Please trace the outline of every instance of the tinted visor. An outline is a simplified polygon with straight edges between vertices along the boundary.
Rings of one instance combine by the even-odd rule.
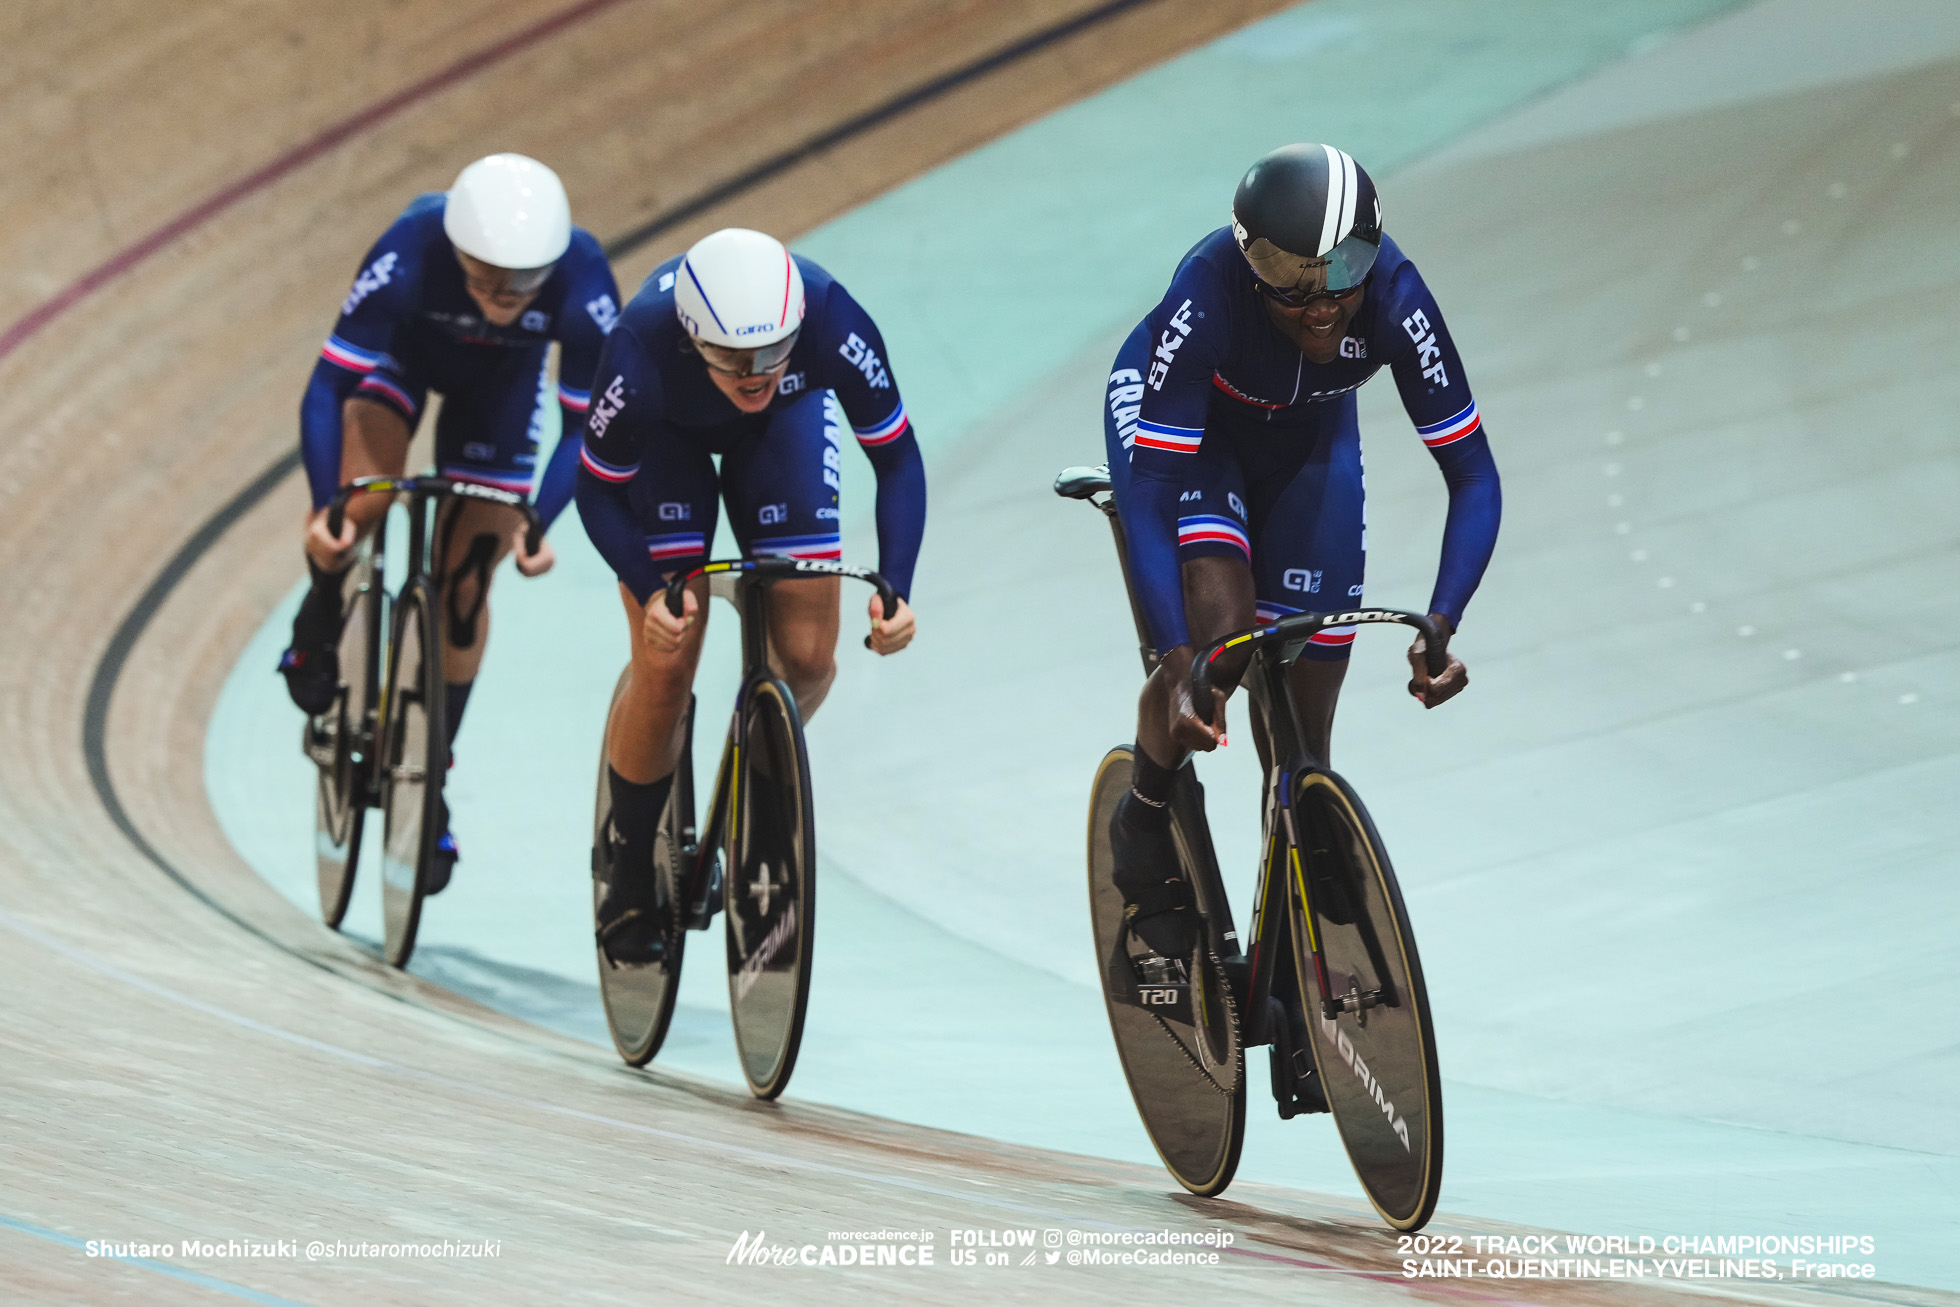
[[[466,283],[473,291],[488,298],[532,296],[543,287],[555,270],[556,263],[529,269],[506,269],[471,258],[462,261]]]
[[[1299,305],[1320,294],[1338,294],[1357,288],[1370,272],[1379,252],[1379,243],[1352,233],[1321,258],[1308,258],[1283,251],[1261,236],[1240,247],[1266,294],[1283,303]]]
[[[717,371],[737,376],[748,376],[772,371],[786,362],[796,343],[800,332],[800,328],[788,336],[768,345],[750,349],[731,348],[699,340],[692,342],[709,367]]]

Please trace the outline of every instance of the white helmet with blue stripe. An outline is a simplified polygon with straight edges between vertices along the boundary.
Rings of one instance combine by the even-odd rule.
[[[726,228],[704,237],[691,247],[676,270],[674,284],[676,315],[686,331],[713,364],[720,350],[755,351],[791,342],[799,329],[805,312],[803,280],[799,268],[783,244],[762,232],[741,228]],[[756,358],[756,372],[775,366]],[[788,348],[766,352],[786,359]]]

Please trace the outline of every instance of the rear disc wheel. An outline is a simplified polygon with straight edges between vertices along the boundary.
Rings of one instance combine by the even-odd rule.
[[[680,924],[675,895],[691,849],[684,846],[694,827],[691,775],[691,740],[693,708],[691,701],[684,729],[686,742],[657,834],[654,849],[654,874],[661,878],[660,891],[670,913],[662,959],[646,965],[616,965],[601,946],[596,948],[601,996],[611,1037],[619,1055],[629,1066],[644,1066],[656,1055],[668,1031],[677,998],[686,933]],[[597,911],[607,895],[613,873],[609,832],[612,810],[607,741],[611,719],[630,677],[630,667],[619,676],[600,749],[592,856],[595,923]]]
[[[1132,941],[1124,923],[1122,894],[1114,885],[1109,826],[1117,804],[1131,785],[1133,750],[1122,746],[1105,755],[1092,788],[1088,834],[1088,880],[1092,925],[1103,993],[1118,1054],[1142,1123],[1165,1166],[1184,1188],[1203,1197],[1223,1192],[1235,1174],[1245,1134],[1245,1088],[1239,1022],[1225,974],[1208,946],[1201,946],[1182,977],[1168,979],[1139,972],[1136,958],[1145,951]],[[1189,864],[1193,832],[1174,830],[1187,876],[1197,881]]]

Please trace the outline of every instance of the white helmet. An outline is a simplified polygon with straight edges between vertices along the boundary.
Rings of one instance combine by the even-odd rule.
[[[676,271],[674,287],[677,318],[697,344],[728,350],[751,351],[794,339],[805,312],[803,279],[796,263],[782,243],[761,232],[742,228],[726,228],[704,237],[690,248]],[[757,360],[759,371],[774,365]],[[778,360],[789,352],[781,349]]]
[[[559,177],[547,166],[520,154],[500,153],[480,159],[464,168],[448,193],[443,229],[458,250],[499,268],[522,270],[543,268],[555,263],[569,247],[571,232],[569,204]]]

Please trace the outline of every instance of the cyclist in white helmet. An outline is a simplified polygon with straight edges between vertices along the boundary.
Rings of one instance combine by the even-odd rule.
[[[419,195],[368,252],[321,352],[301,407],[301,447],[312,496],[304,546],[312,582],[280,665],[295,703],[310,714],[329,710],[337,689],[342,577],[356,545],[378,523],[387,505],[380,496],[355,499],[339,536],[328,533],[325,504],[340,486],[360,476],[402,474],[409,442],[432,390],[443,396],[435,434],[436,469],[444,476],[529,494],[537,484],[536,506],[547,527],[570,500],[576,473],[577,438],[562,440],[540,483],[535,461],[550,391],[545,358],[553,340],[562,346],[557,394],[567,434],[579,431],[590,398],[584,390],[618,311],[616,283],[597,240],[572,224],[564,188],[550,168],[519,154],[495,154],[468,165],[448,192]],[[515,546],[519,571],[538,576],[553,564],[551,546],[526,555],[520,515],[504,505],[451,499],[438,522],[436,547],[448,611],[441,619],[448,733],[453,746],[488,634],[487,592],[493,567]],[[444,831],[429,893],[445,886],[457,854],[454,838]]]
[[[647,961],[660,946],[651,863],[654,835],[683,743],[680,731],[706,619],[704,583],[689,588],[682,617],[672,617],[658,595],[667,576],[704,561],[723,500],[738,544],[750,556],[838,559],[840,459],[848,432],[875,468],[879,568],[902,597],[909,595],[925,519],[924,466],[879,333],[868,315],[824,269],[760,232],[731,227],[714,233],[655,270],[625,310],[602,355],[587,421],[577,496],[585,529],[619,578],[632,640],[631,676],[611,724],[608,747],[613,816],[613,894],[600,908],[602,939],[617,961]],[[840,581],[822,578],[778,583],[770,589],[769,627],[774,659],[808,721],[832,682],[840,616]],[[880,654],[894,653],[912,640],[915,622],[907,598],[887,621],[871,597],[869,643]]]

